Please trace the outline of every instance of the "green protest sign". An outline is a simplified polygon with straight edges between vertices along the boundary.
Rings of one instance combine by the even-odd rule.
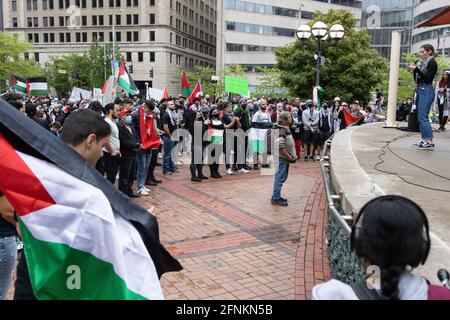
[[[226,76],[225,79],[225,90],[229,93],[239,94],[239,95],[243,96],[247,96],[248,94],[248,80],[243,78],[237,78],[230,76]]]

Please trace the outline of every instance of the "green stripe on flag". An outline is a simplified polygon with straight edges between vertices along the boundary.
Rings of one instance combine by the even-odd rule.
[[[259,153],[264,153],[265,151],[265,141],[263,140],[251,140],[251,147],[252,153],[258,152]]]
[[[33,96],[40,97],[48,95],[48,90],[39,89],[37,90],[30,90],[30,94],[28,95]]]
[[[39,300],[148,300],[140,295],[128,289],[124,280],[118,276],[114,269],[112,264],[97,258],[91,254],[77,250],[65,244],[48,242],[36,239],[28,229],[22,219],[18,220],[24,243],[24,250],[34,294]],[[70,286],[76,283],[76,278],[79,274],[79,280],[80,288],[74,288]]]

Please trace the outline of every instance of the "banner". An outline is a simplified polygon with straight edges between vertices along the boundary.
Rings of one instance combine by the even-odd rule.
[[[89,99],[93,96],[92,95],[91,91],[88,91],[80,88],[74,87],[71,94],[70,99],[72,99],[78,102],[79,101],[87,99]]]
[[[239,95],[243,96],[247,96],[249,92],[248,81],[247,79],[228,76],[226,76],[225,79],[225,90],[229,93],[239,94]]]
[[[164,91],[162,90],[152,88],[148,88],[147,95],[147,99],[153,99],[157,101],[161,101],[163,98]]]

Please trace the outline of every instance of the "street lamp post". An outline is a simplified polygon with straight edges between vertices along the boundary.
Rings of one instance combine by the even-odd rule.
[[[319,87],[320,85],[320,77],[321,67],[323,62],[324,57],[321,56],[322,47],[322,43],[330,38],[337,41],[341,40],[343,38],[345,31],[343,26],[339,24],[334,24],[329,30],[327,25],[323,21],[318,21],[311,27],[305,24],[300,26],[297,30],[296,36],[299,40],[304,41],[308,40],[312,35],[316,41],[316,53],[314,57],[316,61],[316,86]]]

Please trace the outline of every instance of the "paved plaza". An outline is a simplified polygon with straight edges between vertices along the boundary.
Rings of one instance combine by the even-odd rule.
[[[151,188],[150,196],[137,200],[145,209],[154,206],[159,225],[162,244],[183,264],[184,270],[178,273],[165,274],[161,280],[166,299],[231,299],[309,299],[313,285],[330,278],[325,240],[326,216],[326,205],[319,163],[301,161],[291,167],[289,178],[283,189],[284,196],[290,200],[288,208],[274,207],[270,203],[274,176],[264,176],[254,171],[247,175],[236,174],[219,180],[210,180],[197,184],[191,182],[187,164],[179,167],[180,173],[160,178],[164,181],[160,186]],[[209,168],[205,167],[204,174],[209,173]]]

